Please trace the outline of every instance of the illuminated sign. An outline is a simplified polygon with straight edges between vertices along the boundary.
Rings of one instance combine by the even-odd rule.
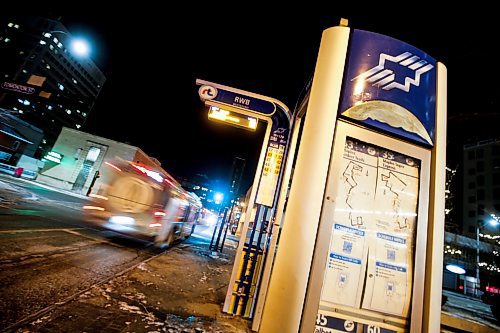
[[[232,113],[226,110],[224,110],[214,106],[211,106],[208,113],[208,119],[215,120],[223,122],[239,127],[247,129],[254,131],[257,128],[258,122],[257,118],[246,116],[240,114]]]
[[[434,142],[436,95],[436,60],[424,52],[404,42],[375,33],[359,30],[354,30],[351,38],[346,73],[343,84],[343,90],[339,112],[343,116],[410,140],[432,146]]]
[[[45,155],[43,159],[46,160],[48,160],[60,164],[58,163],[62,163],[61,162],[63,155],[60,154],[56,152],[51,151],[46,155]]]
[[[13,91],[26,94],[32,94],[36,92],[35,88],[18,84],[9,82],[3,82],[2,84],[2,88]]]

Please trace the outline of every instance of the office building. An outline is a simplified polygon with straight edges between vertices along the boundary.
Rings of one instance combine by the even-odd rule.
[[[78,129],[83,126],[105,82],[105,77],[101,71],[90,58],[83,56],[78,56],[72,46],[75,39],[60,21],[38,17],[20,16],[18,17],[0,17],[0,53],[2,57],[0,64],[0,107],[7,110],[24,121],[43,130],[44,136],[35,154],[36,157],[43,157],[53,145],[63,126]]]
[[[464,234],[475,238],[478,227],[481,234],[498,234],[499,230],[490,224],[493,215],[500,216],[500,139],[488,140],[466,145],[464,146],[463,163],[463,229]]]

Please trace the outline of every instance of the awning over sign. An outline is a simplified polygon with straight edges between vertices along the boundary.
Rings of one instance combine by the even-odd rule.
[[[30,141],[26,138],[14,128],[4,123],[0,122],[0,133],[3,133],[18,140],[25,142],[29,144],[30,144],[34,143]]]

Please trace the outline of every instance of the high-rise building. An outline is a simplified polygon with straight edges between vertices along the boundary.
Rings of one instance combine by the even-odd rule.
[[[477,229],[475,228],[480,228],[479,232],[483,234],[498,233],[498,231],[491,227],[488,222],[492,220],[493,216],[500,216],[500,140],[487,140],[464,146],[463,165],[463,231],[471,237],[476,235]]]
[[[0,17],[0,106],[25,121],[43,130],[44,136],[35,156],[41,157],[55,142],[63,126],[78,129],[84,124],[103,86],[106,79],[102,72],[90,58],[77,55],[72,48],[73,37],[61,22],[46,18],[22,16],[18,17]]]

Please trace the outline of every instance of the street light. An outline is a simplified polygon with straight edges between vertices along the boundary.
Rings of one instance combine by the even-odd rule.
[[[90,45],[84,38],[78,37],[73,37],[69,32],[61,30],[55,30],[44,33],[44,37],[48,38],[52,37],[52,34],[59,33],[68,36],[69,40],[70,47],[69,48],[72,54],[78,57],[89,57],[91,49]]]
[[[490,215],[492,219],[490,220],[486,223],[482,223],[481,227],[478,222],[476,226],[476,283],[475,292],[477,297],[478,292],[477,288],[479,284],[480,279],[479,278],[480,273],[479,270],[479,257],[480,249],[479,251],[480,243],[479,237],[480,235],[480,228],[484,227],[487,224],[494,227],[498,226],[500,224],[499,219],[500,221],[500,216],[496,216],[495,214],[490,214]],[[465,281],[464,279],[464,283],[465,285]]]

